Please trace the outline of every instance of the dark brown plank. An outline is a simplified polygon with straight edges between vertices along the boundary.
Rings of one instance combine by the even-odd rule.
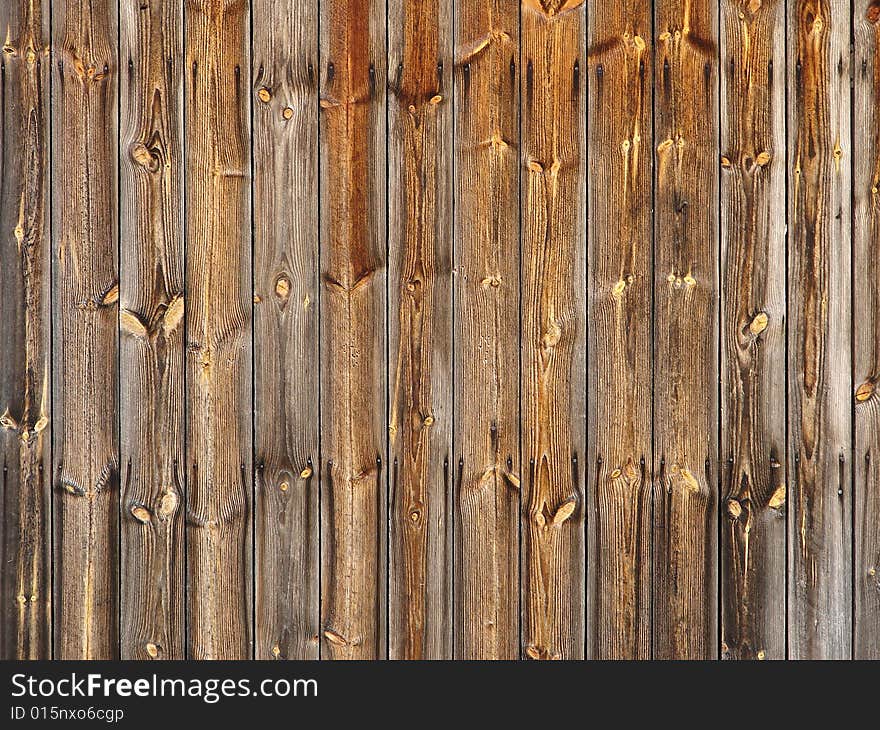
[[[721,336],[722,399],[721,440],[722,474],[721,545],[722,657],[736,659],[780,659],[785,657],[785,508],[786,504],[785,387],[785,7],[780,1],[725,0],[722,6],[721,67],[721,213],[722,297]]]
[[[301,0],[253,0],[254,175],[255,387],[256,539],[256,658],[317,659],[319,627],[319,528],[318,521],[319,407],[318,274],[318,54],[317,15],[315,5]]]
[[[652,375],[652,237],[653,146],[652,125],[653,48],[651,6],[641,0],[595,4],[588,10],[589,68],[588,141],[589,339],[588,518],[588,657],[600,659],[634,659],[651,657],[651,527],[652,493],[650,471],[652,463],[651,401]]]
[[[655,7],[655,147],[656,151],[655,236],[654,525],[653,656],[658,659],[717,658],[717,533],[718,323],[717,318],[718,276],[718,187],[717,4],[711,0],[657,0]]]
[[[585,148],[586,4],[581,0],[522,0],[522,55],[521,112],[522,136],[522,348],[522,457],[528,465],[523,485],[522,594],[522,651],[530,659],[583,659],[585,641],[585,598],[583,463],[586,447],[586,323]]]
[[[249,5],[248,0],[187,0],[185,8],[186,266],[188,301],[186,324],[187,352],[187,517],[188,653],[194,659],[246,659],[252,656],[251,504],[252,500],[252,398],[250,154]]]
[[[54,657],[61,659],[112,659],[118,655],[118,592],[119,468],[117,383],[118,379],[117,168],[117,3],[110,0],[69,0],[54,4],[52,23],[55,70],[52,92],[54,301],[53,393],[54,525]]]
[[[789,518],[788,645],[791,659],[848,658],[852,650],[851,401],[850,252],[850,3],[846,0],[800,0],[789,4],[789,170],[789,266],[788,382],[791,485]]]
[[[452,656],[451,591],[451,507],[450,474],[452,409],[452,298],[451,83],[452,61],[452,0],[390,0],[388,7],[388,67],[391,71],[388,102],[389,338],[391,496],[389,506],[389,655],[399,659],[444,659]]]
[[[37,0],[9,0],[0,11],[0,26],[6,33],[0,60],[0,273],[0,456],[2,460],[2,520],[0,526],[0,603],[4,607],[0,621],[0,656],[4,659],[50,659],[51,577],[50,493],[51,445],[49,423],[51,416],[50,378],[50,232],[47,199],[49,176],[49,75],[51,68],[48,52],[49,22],[48,2]]]
[[[385,245],[385,5],[377,0],[321,0],[321,205],[322,439],[322,657],[333,659],[375,659],[386,655],[386,492]]]
[[[876,0],[858,0],[853,4],[854,30],[853,150],[858,151],[853,160],[853,327],[855,422],[854,445],[855,498],[854,659],[879,659],[880,655],[880,522],[880,412],[876,390],[880,375],[880,264],[876,259],[880,243],[880,89],[880,3]]]
[[[519,657],[519,539],[520,474],[519,417],[519,5],[505,0],[457,0],[455,7],[455,140],[454,397],[454,457],[449,467],[454,486],[454,653],[460,659],[513,659]]]
[[[184,268],[182,226],[183,176],[181,140],[183,70],[181,20],[182,3],[178,0],[162,0],[145,5],[141,0],[124,0],[120,4],[120,53],[125,69],[120,78],[120,332],[120,418],[123,473],[121,515],[121,654],[123,659],[184,659],[184,455]]]

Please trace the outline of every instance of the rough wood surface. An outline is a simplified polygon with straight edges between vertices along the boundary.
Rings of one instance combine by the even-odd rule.
[[[451,596],[451,507],[450,474],[452,409],[452,294],[451,277],[452,259],[451,126],[452,96],[451,0],[390,0],[388,7],[388,66],[390,70],[388,107],[389,331],[390,422],[389,427],[390,490],[389,503],[389,657],[404,659],[447,659],[452,655]]]
[[[252,310],[250,180],[250,107],[249,2],[245,0],[186,0],[185,50],[186,226],[186,280],[188,303],[186,315],[187,439],[187,521],[188,653],[194,659],[244,659],[252,656],[252,352],[251,319]]]
[[[717,520],[718,280],[718,189],[717,4],[709,0],[657,0],[655,7],[655,147],[656,153],[654,371],[654,604],[653,649],[654,657],[706,659],[717,657]]]
[[[854,4],[854,34],[853,149],[862,151],[853,160],[853,326],[855,424],[854,445],[855,542],[854,567],[854,659],[880,659],[880,521],[876,518],[880,511],[880,411],[876,389],[880,376],[880,265],[877,261],[877,252],[880,245],[880,102],[880,3],[875,0],[857,0]]]
[[[522,0],[522,32],[521,120],[522,128],[522,292],[521,335],[522,457],[527,465],[523,481],[522,538],[522,652],[530,659],[582,659],[585,634],[584,597],[584,527],[583,464],[585,451],[586,393],[586,339],[585,138],[584,110],[586,62],[585,49],[585,3],[580,0]]]
[[[652,408],[652,221],[653,167],[652,98],[653,75],[651,7],[640,0],[596,4],[589,13],[588,200],[589,268],[589,443],[586,486],[588,509],[588,657],[602,659],[634,659],[651,657],[651,626]]]
[[[788,363],[790,476],[788,635],[789,657],[799,659],[848,658],[852,650],[851,473],[851,413],[853,393],[851,388],[850,211],[850,3],[846,0],[800,0],[789,4],[789,167],[789,236]]]
[[[386,655],[386,514],[387,510],[386,407],[385,135],[385,5],[377,0],[321,0],[321,87],[320,109],[321,171],[322,463],[322,657],[332,659],[375,659]]]
[[[52,164],[53,274],[54,343],[53,354],[54,574],[54,655],[60,659],[112,659],[118,655],[118,594],[119,468],[117,388],[118,382],[117,165],[117,3],[110,0],[66,0],[53,6],[54,76],[52,98],[53,155]]]
[[[120,76],[120,398],[120,461],[122,465],[121,524],[121,656],[126,659],[184,659],[184,454],[184,269],[182,225],[183,177],[181,134],[183,70],[181,20],[182,3],[177,0],[161,0],[145,6],[140,0],[126,0],[120,4],[120,54],[123,70]]]
[[[317,17],[312,4],[299,0],[253,0],[253,50],[254,222],[255,430],[256,504],[255,541],[256,600],[255,653],[258,659],[286,658],[295,659],[317,658],[319,649],[319,557],[318,553],[319,375],[318,321],[319,302],[318,237],[318,60]]]
[[[0,603],[0,656],[12,658],[458,658],[880,658],[880,425],[876,403],[880,335],[877,189],[880,185],[880,0],[318,0],[6,0],[0,4],[0,438]]]
[[[0,29],[5,31],[0,67],[0,269],[0,412],[0,457],[2,461],[2,521],[0,525],[0,603],[3,607],[0,623],[0,659],[50,659],[51,574],[50,551],[51,398],[50,393],[50,240],[48,200],[49,166],[49,9],[46,0],[10,0],[0,14]]]
[[[519,509],[520,505],[519,350],[519,147],[519,4],[505,0],[458,0],[455,5],[454,146],[455,183],[454,354],[454,445],[452,462],[447,466],[454,488],[454,658],[469,659],[513,659],[519,657]]]
[[[785,409],[785,77],[785,6],[777,0],[755,3],[750,0],[727,0],[722,5],[721,66],[721,245],[722,267],[721,359],[722,387],[721,449],[722,467],[721,543],[722,657],[736,659],[780,659],[785,657],[785,536],[786,532]]]

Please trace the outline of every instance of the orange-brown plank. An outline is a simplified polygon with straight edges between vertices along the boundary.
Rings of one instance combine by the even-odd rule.
[[[717,616],[717,549],[718,307],[718,74],[717,3],[712,0],[657,0],[655,7],[655,168],[654,351],[654,508],[653,657],[660,659],[707,659],[718,657]]]
[[[454,652],[457,659],[513,659],[519,656],[519,330],[519,3],[508,0],[457,0],[455,7],[455,149],[454,387],[455,417],[453,459],[448,468],[454,487]]]
[[[652,439],[651,406],[652,370],[652,219],[653,163],[652,108],[653,65],[651,5],[640,0],[596,4],[589,8],[588,208],[589,260],[589,444],[586,487],[588,498],[588,657],[602,659],[634,659],[651,657],[651,497]]]
[[[586,5],[582,0],[523,0],[521,11],[522,65],[521,81],[522,249],[521,276],[522,297],[521,330],[522,456],[524,464],[522,519],[522,653],[530,659],[583,659],[585,632],[585,515],[583,475],[586,446],[586,324],[585,145]]]

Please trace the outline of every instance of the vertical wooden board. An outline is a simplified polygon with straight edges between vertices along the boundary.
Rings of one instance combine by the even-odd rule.
[[[54,653],[58,659],[112,659],[118,655],[118,546],[119,514],[118,384],[117,161],[117,3],[110,0],[67,0],[54,4],[52,21],[55,73],[52,97],[54,298],[53,395],[53,454],[55,489],[54,510]]]
[[[657,0],[655,7],[656,58],[655,115],[656,172],[655,185],[655,313],[654,456],[655,468],[654,525],[653,656],[658,659],[708,659],[717,657],[717,458],[718,330],[717,313],[718,281],[718,189],[717,4],[709,0]]]
[[[721,347],[722,393],[721,443],[722,471],[721,545],[722,657],[736,659],[780,659],[785,657],[785,507],[786,503],[785,438],[785,159],[785,4],[780,1],[725,0],[722,6],[721,61],[721,239],[722,273]]]
[[[123,659],[184,659],[184,486],[183,482],[184,368],[184,272],[182,224],[182,94],[183,72],[181,21],[182,3],[178,0],[162,0],[147,5],[139,0],[123,0],[120,5],[120,54],[123,70],[120,76],[120,457],[123,470],[121,505],[121,654]]]
[[[880,418],[876,390],[880,375],[880,266],[875,258],[880,242],[880,58],[880,3],[876,0],[856,0],[853,9],[854,44],[853,149],[860,151],[853,158],[853,332],[855,407],[854,464],[855,477],[854,656],[858,659],[880,659],[880,546],[880,459]]]
[[[10,0],[0,12],[0,26],[6,33],[0,58],[0,221],[0,351],[3,355],[0,370],[0,452],[2,463],[2,520],[0,524],[0,603],[4,607],[0,621],[0,659],[50,659],[51,574],[50,493],[51,446],[49,424],[51,415],[49,367],[51,329],[50,320],[50,242],[48,192],[49,16],[48,3],[37,0]]]
[[[651,5],[640,0],[596,4],[588,10],[589,71],[588,142],[589,327],[588,514],[588,657],[600,659],[651,658],[651,489],[652,289],[652,240],[653,147],[652,124],[653,47]]]
[[[452,446],[451,275],[452,262],[451,121],[452,103],[451,70],[452,0],[390,0],[388,10],[388,66],[391,70],[388,107],[389,327],[390,428],[389,569],[389,655],[399,659],[451,659],[452,642],[449,466]]]
[[[320,124],[321,186],[320,217],[321,232],[322,456],[322,657],[333,659],[376,659],[386,655],[386,560],[387,500],[385,464],[386,383],[385,172],[385,4],[377,0],[321,0],[320,41],[322,82]]]
[[[188,653],[194,659],[247,659],[252,653],[251,501],[252,497],[252,398],[250,154],[249,2],[242,0],[187,0],[185,8],[186,270],[188,301],[186,321],[187,353],[187,521]]]
[[[522,455],[529,465],[523,484],[522,591],[523,654],[530,659],[583,659],[585,644],[584,508],[582,464],[586,448],[586,241],[584,221],[585,199],[585,3],[580,0],[523,0],[521,8],[523,69],[521,99],[522,151],[522,351]]]
[[[256,658],[317,659],[319,627],[318,484],[319,445],[318,260],[318,70],[317,14],[315,6],[302,0],[253,0],[254,171],[255,385],[256,539]]]
[[[516,659],[519,655],[519,509],[520,505],[519,382],[519,147],[519,3],[511,0],[457,0],[455,6],[454,229],[455,233],[454,320],[454,455],[450,468],[454,487],[454,655],[461,659]]]
[[[851,656],[852,638],[851,448],[850,173],[850,2],[846,0],[797,0],[789,5],[789,133],[790,167],[788,343],[789,426],[791,477],[789,544],[788,642],[791,659],[844,658]]]

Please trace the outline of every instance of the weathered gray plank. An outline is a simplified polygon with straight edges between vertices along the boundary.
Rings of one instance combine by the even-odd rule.
[[[256,479],[256,607],[256,658],[317,659],[319,647],[319,526],[318,522],[319,402],[318,138],[318,55],[317,14],[314,4],[300,0],[253,0],[254,175],[255,449]]]
[[[849,658],[852,650],[851,401],[850,228],[850,0],[799,0],[789,4],[789,226],[788,373],[790,474],[788,616],[789,657],[798,659]]]
[[[54,334],[53,356],[54,572],[54,652],[58,659],[112,659],[118,655],[118,548],[119,512],[118,383],[117,141],[117,3],[111,0],[67,0],[54,4],[52,23],[54,74],[52,100],[53,159],[52,163]]]
[[[880,659],[880,517],[880,412],[876,390],[880,375],[880,262],[876,259],[880,243],[880,3],[875,0],[856,0],[853,5],[854,51],[853,126],[853,231],[853,329],[855,422],[854,445],[854,541],[854,659]]]
[[[251,325],[253,291],[251,281],[249,2],[244,0],[187,0],[185,9],[186,277],[188,300],[186,321],[187,433],[187,624],[189,657],[196,659],[246,659],[252,657],[252,348]]]
[[[9,0],[0,10],[0,28],[6,32],[0,59],[0,260],[0,445],[2,464],[2,517],[0,521],[0,585],[0,656],[4,659],[51,659],[51,555],[50,516],[51,432],[50,356],[51,338],[50,300],[51,296],[49,206],[49,76],[52,69],[48,54],[49,4],[38,0]]]

